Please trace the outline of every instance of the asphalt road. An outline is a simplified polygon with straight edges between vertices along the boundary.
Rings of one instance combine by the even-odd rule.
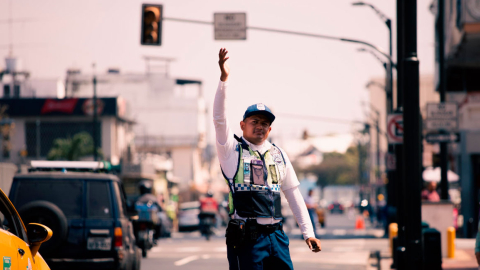
[[[327,215],[326,228],[317,230],[322,242],[322,251],[316,254],[311,252],[301,237],[299,229],[294,226],[290,229],[290,252],[295,269],[322,269],[365,270],[371,250],[388,247],[387,240],[379,238],[383,233],[381,230],[370,228],[363,230],[355,230],[355,216],[351,217],[345,213],[344,215]],[[224,232],[225,228],[220,228],[209,242],[197,232],[183,233],[174,233],[170,239],[161,239],[156,247],[149,252],[147,258],[143,259],[141,269],[146,270],[172,269],[179,270],[205,270],[228,269]]]

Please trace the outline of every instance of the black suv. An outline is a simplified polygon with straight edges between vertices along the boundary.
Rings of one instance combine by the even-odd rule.
[[[14,178],[9,197],[26,224],[34,222],[44,224],[52,229],[53,235],[50,240],[41,246],[40,252],[52,269],[109,269],[136,270],[140,269],[140,261],[141,251],[136,247],[132,224],[127,211],[126,198],[119,178],[111,174],[91,172],[72,172],[66,169],[59,171],[35,171],[25,174],[18,174]]]

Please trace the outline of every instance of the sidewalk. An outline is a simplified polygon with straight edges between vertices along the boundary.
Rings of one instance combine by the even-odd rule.
[[[442,261],[443,262],[442,267],[445,270],[449,269],[462,270],[479,270],[474,253],[475,239],[455,239],[455,258],[443,258]],[[392,263],[392,260],[390,252],[382,251],[381,256],[382,258],[380,264],[382,270],[389,270]],[[370,270],[378,269],[377,266],[377,260],[374,258],[370,258],[368,264],[367,269]]]

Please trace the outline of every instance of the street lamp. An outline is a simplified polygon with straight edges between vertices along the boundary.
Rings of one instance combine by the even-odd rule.
[[[386,89],[387,95],[387,113],[392,113],[393,109],[393,97],[392,93],[393,87],[393,77],[392,70],[394,66],[391,60],[392,58],[392,37],[391,20],[382,12],[374,6],[370,4],[360,1],[352,3],[353,6],[367,6],[373,9],[378,16],[382,19],[388,28],[389,32],[389,54],[390,60],[384,64],[387,72],[387,85],[388,89]]]
[[[367,6],[374,10],[377,15],[383,20],[387,27],[389,32],[389,55],[390,59],[384,66],[386,70],[386,88],[385,86],[386,94],[386,115],[393,113],[393,69],[394,65],[392,59],[392,32],[391,19],[387,17],[384,13],[371,4],[360,1],[352,3],[353,6]],[[393,170],[387,170],[387,176],[388,180],[387,189],[387,206],[395,208],[396,207],[395,186],[397,185],[395,181],[396,174]],[[396,151],[394,146],[392,144],[388,144],[388,154],[391,155],[396,152],[400,155],[401,151]],[[387,222],[389,223],[395,218],[392,216],[387,217]],[[399,99],[397,97],[397,107],[401,104]],[[401,59],[397,58],[397,63]],[[398,88],[397,91],[398,94]]]

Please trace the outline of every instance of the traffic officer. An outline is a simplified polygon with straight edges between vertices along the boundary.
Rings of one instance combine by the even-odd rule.
[[[314,253],[321,250],[320,240],[316,239],[304,200],[298,188],[299,182],[292,165],[284,151],[277,146],[267,141],[275,116],[268,107],[261,103],[255,104],[248,107],[239,123],[244,135],[240,138],[233,134],[226,117],[226,109],[227,81],[230,71],[226,62],[229,58],[227,49],[221,48],[219,54],[219,64],[221,72],[220,80],[214,101],[213,115],[216,134],[216,147],[222,171],[230,188],[229,201],[229,209],[232,218],[227,226],[227,253],[230,269],[293,269],[289,251],[289,240],[282,228],[282,224],[280,190],[284,194],[301,230],[307,245]]]

